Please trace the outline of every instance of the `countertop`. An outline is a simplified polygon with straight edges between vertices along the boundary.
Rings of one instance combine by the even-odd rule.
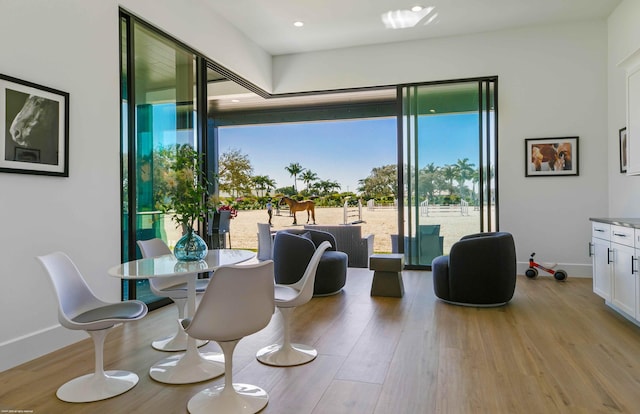
[[[622,226],[640,229],[640,218],[589,218],[590,221],[603,223]]]

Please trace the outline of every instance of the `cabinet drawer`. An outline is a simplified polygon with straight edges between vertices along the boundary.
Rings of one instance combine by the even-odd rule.
[[[635,231],[633,228],[615,225],[611,225],[611,241],[617,243],[628,246],[633,247],[635,246]]]
[[[610,224],[601,223],[597,222],[592,222],[592,237],[595,238],[607,240],[610,240],[611,226]]]

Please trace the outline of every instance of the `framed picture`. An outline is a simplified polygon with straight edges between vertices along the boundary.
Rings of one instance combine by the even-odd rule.
[[[561,137],[557,138],[537,138],[525,139],[525,177],[548,176],[575,176],[579,175],[579,164],[578,137]]]
[[[69,131],[69,94],[64,92],[0,74],[0,172],[47,175],[68,177]]]
[[[627,143],[627,128],[626,127],[619,129],[619,142],[620,164],[620,173],[627,173],[627,148],[628,150]]]

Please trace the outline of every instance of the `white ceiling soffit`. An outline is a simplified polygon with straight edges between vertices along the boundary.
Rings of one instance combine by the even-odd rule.
[[[395,99],[396,93],[396,88],[385,88],[354,91],[348,91],[333,93],[308,94],[289,96],[277,96],[270,99],[265,99],[247,90],[231,81],[217,81],[208,83],[209,109],[218,112],[229,112],[258,109],[296,107],[334,104],[339,103],[343,104],[348,103],[352,104],[364,102],[388,102]]]
[[[279,55],[383,43],[461,35],[528,26],[596,19],[605,19],[622,0],[407,0],[221,0],[202,0],[271,55]],[[293,23],[299,21],[305,24],[301,27],[295,27]],[[422,6],[421,10],[411,10],[415,6]],[[396,25],[404,28],[386,28]]]

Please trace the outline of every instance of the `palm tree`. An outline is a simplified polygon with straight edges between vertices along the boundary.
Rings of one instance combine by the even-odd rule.
[[[318,182],[314,185],[314,186],[319,189],[322,195],[326,195],[332,192],[337,189],[341,189],[341,185],[338,182],[329,180],[322,180]]]
[[[264,196],[264,193],[270,189],[275,188],[275,181],[266,175],[260,175],[252,177],[252,183],[255,185],[256,195],[260,196]]]
[[[301,175],[301,180],[306,184],[307,192],[309,192],[310,188],[310,183],[318,180],[318,175],[315,173],[307,169]]]
[[[289,172],[290,175],[294,177],[294,189],[297,193],[297,175],[304,171],[303,167],[298,163],[292,163],[288,165],[290,166],[285,167],[285,170]]]
[[[446,165],[440,169],[441,172],[444,179],[447,180],[448,188],[452,194],[454,189],[453,182],[458,176],[457,166],[455,165]]]
[[[456,165],[455,164],[457,171],[458,175],[457,179],[459,186],[461,197],[463,194],[463,189],[464,183],[468,180],[472,179],[475,169],[474,171],[475,164],[469,162],[468,158],[461,159],[463,160],[458,159]]]
[[[441,187],[441,180],[439,176],[440,167],[436,167],[434,163],[430,163],[424,167],[419,171],[419,192],[420,196],[424,196],[432,202],[436,191]]]
[[[268,176],[266,176],[265,186],[268,194],[270,190],[274,190],[276,187],[276,181]]]
[[[475,204],[479,198],[477,193],[476,192],[476,186],[479,182],[480,180],[480,176],[479,169],[475,169],[471,177],[472,185],[472,200],[473,200]]]

